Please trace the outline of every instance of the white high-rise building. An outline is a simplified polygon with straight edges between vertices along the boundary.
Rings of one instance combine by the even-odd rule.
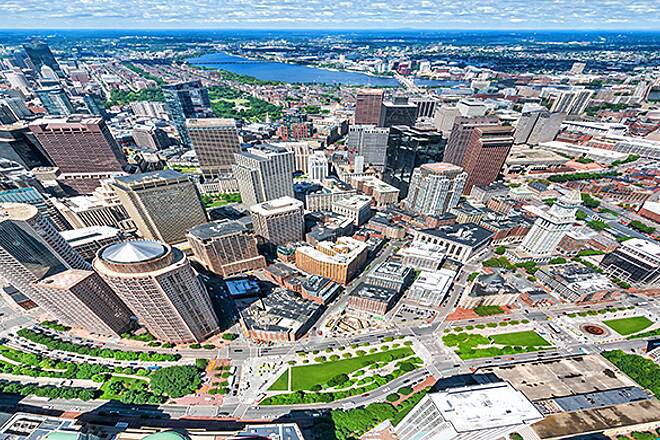
[[[457,205],[464,188],[467,176],[461,167],[449,163],[439,162],[440,163],[425,164],[414,170],[407,197],[404,201],[406,208],[417,213],[425,215],[442,215]]]
[[[250,211],[255,233],[256,235],[273,244],[278,245],[283,245],[288,243],[302,241],[304,234],[304,210],[303,203],[296,199],[287,196],[250,206]]]
[[[557,113],[564,113],[570,115],[580,115],[585,111],[590,101],[594,94],[594,91],[586,89],[578,89],[574,90],[562,91],[556,98],[551,108],[551,111]]]
[[[4,75],[11,88],[18,90],[25,95],[30,95],[30,86],[28,81],[22,71],[17,69],[5,72],[4,71]]]
[[[543,416],[526,396],[506,382],[497,382],[444,390],[440,392],[427,394],[403,419],[396,427],[395,431],[399,440],[492,440],[504,438],[510,433],[542,420]]]
[[[308,164],[309,178],[313,181],[318,182],[322,182],[328,175],[328,160],[324,153],[320,151],[316,151],[308,159]]]
[[[559,198],[554,205],[540,216],[534,223],[532,227],[519,246],[513,251],[512,255],[513,259],[518,261],[525,260],[544,260],[549,258],[553,254],[559,243],[574,222],[576,212],[581,203],[581,198],[580,193],[576,190],[571,190],[570,192]]]
[[[514,136],[514,144],[519,144],[538,145],[543,142],[553,141],[559,131],[565,115],[561,113],[551,113],[544,109],[542,110],[535,110],[527,112],[523,112],[518,122]]]
[[[349,149],[355,149],[357,154],[364,157],[365,163],[370,165],[381,166],[385,165],[386,152],[389,138],[389,128],[385,127],[377,127],[374,125],[354,125],[349,127],[348,137],[346,144]]]
[[[238,183],[242,201],[247,206],[286,196],[293,197],[294,153],[284,148],[271,145],[265,144],[248,149],[245,153],[235,154],[235,163],[233,167],[233,174]]]

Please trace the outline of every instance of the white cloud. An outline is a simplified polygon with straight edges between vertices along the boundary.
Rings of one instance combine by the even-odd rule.
[[[399,0],[353,1],[339,0],[178,0],[174,2],[165,0],[45,0],[4,1],[0,18],[0,27],[19,27],[30,28],[53,27],[73,28],[80,27],[115,28],[176,27],[186,28],[207,27],[211,24],[217,29],[225,25],[249,27],[255,23],[264,28],[270,23],[275,27],[282,22],[297,28],[321,22],[325,28],[385,26],[389,27],[452,28],[510,28],[514,27],[537,28],[563,27],[600,29],[603,24],[613,28],[617,24],[649,29],[660,29],[660,11],[656,0],[410,0],[403,2]]]

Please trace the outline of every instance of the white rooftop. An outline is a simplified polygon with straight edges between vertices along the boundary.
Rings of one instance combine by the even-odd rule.
[[[119,229],[109,226],[93,226],[89,227],[62,231],[60,233],[65,240],[73,247],[93,242],[97,240],[107,239],[118,236],[121,233]]]
[[[437,271],[422,271],[411,287],[411,290],[417,289],[430,290],[444,292],[448,291],[451,284],[456,276],[456,272],[446,269],[441,269]]]
[[[163,255],[167,252],[167,247],[157,241],[145,240],[132,240],[111,245],[104,249],[101,254],[102,258],[112,263],[127,264],[145,262],[159,257]]]
[[[498,382],[489,384],[479,385],[447,390],[443,392],[428,394],[442,415],[445,420],[449,422],[458,433],[491,429],[515,425],[528,424],[542,419],[543,417],[533,404],[519,391],[515,389],[507,382]]]

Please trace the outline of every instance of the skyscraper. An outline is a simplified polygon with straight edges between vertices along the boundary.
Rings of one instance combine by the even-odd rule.
[[[477,126],[498,124],[498,119],[494,117],[476,117],[456,116],[454,120],[444,153],[442,161],[463,167],[464,156],[471,138],[472,132]]]
[[[441,162],[446,142],[441,133],[434,131],[429,131],[407,126],[395,126],[390,129],[386,158],[384,177],[385,182],[399,189],[401,198],[406,198],[414,170],[423,164]]]
[[[580,115],[585,111],[590,101],[594,94],[594,90],[582,89],[578,89],[574,90],[563,91],[556,97],[550,110],[556,113],[564,113],[570,115]]]
[[[357,92],[354,124],[359,125],[366,124],[377,125],[379,124],[384,92],[380,89],[362,89]]]
[[[173,244],[185,241],[187,231],[193,227],[207,222],[207,218],[195,184],[185,175],[173,170],[165,170],[120,177],[116,177],[111,186],[116,193],[131,219],[133,220],[141,236],[146,239],[163,241],[169,244]]]
[[[522,114],[517,124],[514,139],[514,144],[527,144],[532,146],[539,145],[539,143],[553,141],[559,130],[565,115],[561,113],[551,113],[546,110],[541,109],[528,112]]]
[[[60,67],[50,49],[47,43],[36,41],[32,43],[24,45],[23,48],[36,73],[40,73],[43,66],[46,66],[53,70],[59,77],[64,77],[63,73]]]
[[[447,163],[433,163],[425,164],[414,170],[407,197],[404,201],[405,206],[411,211],[425,215],[442,215],[457,205],[462,194],[467,175],[461,167]]]
[[[85,329],[89,332],[108,335],[120,333],[128,328],[131,314],[118,297],[91,271],[88,263],[72,249],[48,220],[40,215],[35,206],[18,203],[2,203],[0,207],[0,276],[41,307],[54,319],[64,324]]]
[[[167,110],[179,134],[182,145],[190,146],[191,142],[186,125],[186,118],[209,118],[213,116],[211,105],[207,90],[202,85],[201,80],[196,80],[163,86],[162,88]]]
[[[28,126],[62,174],[73,173],[122,172],[126,163],[126,159],[121,149],[111,134],[106,124],[101,118],[93,117],[70,116],[66,118],[43,118],[32,123]]]
[[[207,118],[209,119],[191,119],[187,120],[187,128],[190,139],[200,165],[202,172],[205,176],[212,177],[229,174],[232,172],[232,166],[234,162],[234,154],[240,153],[240,140],[235,121],[231,119]]]
[[[73,106],[69,98],[63,88],[55,86],[53,87],[49,87],[38,89],[35,92],[49,115],[54,116],[68,116],[74,112]]]
[[[556,249],[559,243],[574,222],[576,212],[581,203],[581,198],[580,193],[576,190],[571,190],[570,192],[558,198],[556,202],[534,222],[533,226],[524,238],[521,244],[512,253],[513,259],[519,261],[528,259],[539,260],[548,260],[552,255]]]
[[[0,125],[0,157],[15,161],[19,163],[29,170],[38,167],[47,167],[53,165],[42,146],[27,125],[23,124],[16,124],[12,125]]]
[[[259,254],[256,237],[241,222],[224,219],[193,227],[188,233],[187,237],[193,251],[196,260],[200,262],[206,269],[224,277],[265,267],[266,263],[265,258]]]
[[[235,163],[233,167],[234,178],[238,181],[239,189],[243,203],[248,206],[286,196],[293,196],[294,153],[284,148],[267,144],[263,144],[249,149],[243,153],[235,155]]]
[[[309,177],[312,181],[321,182],[328,177],[328,159],[322,151],[318,151],[309,156],[308,163]]]
[[[513,144],[513,128],[509,126],[490,125],[477,127],[472,132],[471,138],[466,150],[463,162],[463,167],[468,176],[464,190],[464,194],[469,194],[471,189],[475,185],[486,186],[494,182],[499,174]]]
[[[127,305],[146,329],[159,340],[171,343],[201,342],[218,330],[218,322],[207,291],[192,268],[186,256],[179,250],[159,242],[147,240],[136,240],[112,244],[99,250],[93,264],[94,268],[107,283]]]
[[[272,244],[279,245],[283,245],[292,242],[302,241],[304,232],[304,214],[303,203],[291,197],[287,196],[253,205],[250,208],[253,225],[256,234]]]
[[[385,165],[386,155],[390,129],[385,127],[377,127],[374,125],[354,125],[349,127],[348,137],[346,142],[347,148],[355,150],[355,154],[364,157],[364,161],[368,164],[382,167]]]
[[[416,122],[418,109],[414,103],[410,103],[407,97],[403,96],[395,96],[392,102],[384,102],[381,108],[381,113],[379,123],[378,125],[384,127],[391,127],[397,125],[414,126]]]

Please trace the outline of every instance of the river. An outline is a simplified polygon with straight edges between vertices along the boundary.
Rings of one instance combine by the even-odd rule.
[[[303,65],[261,60],[254,60],[221,52],[204,55],[186,60],[191,64],[203,67],[221,69],[240,74],[252,76],[258,79],[291,83],[317,83],[374,86],[398,86],[399,82],[395,78],[373,76],[361,73],[324,69]],[[420,86],[429,87],[452,87],[462,83],[454,81],[448,81],[416,79],[415,83]]]

